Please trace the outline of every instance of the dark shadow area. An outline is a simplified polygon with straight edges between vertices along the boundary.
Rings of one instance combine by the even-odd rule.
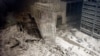
[[[57,21],[56,26],[57,28],[61,26],[59,25],[62,25],[62,16],[58,15],[57,17]]]
[[[82,3],[84,2],[80,1],[73,2],[73,0],[71,3],[71,1],[65,5],[68,5],[66,6],[67,10],[66,14],[67,18],[67,23],[71,26],[75,28],[78,28],[79,30],[81,18],[82,7]]]
[[[35,34],[36,36],[42,39],[43,39],[43,38],[39,29],[34,17],[31,16],[31,14],[28,14],[28,15],[31,20],[32,21],[28,23],[31,24],[31,27],[27,27],[31,29],[28,29],[28,34],[33,35]],[[27,24],[27,26],[28,26],[28,25]]]
[[[36,0],[0,0],[0,29],[2,29],[6,27],[7,21],[7,15],[12,12],[18,12],[23,11],[23,9],[27,8],[29,5],[33,3],[33,5]]]

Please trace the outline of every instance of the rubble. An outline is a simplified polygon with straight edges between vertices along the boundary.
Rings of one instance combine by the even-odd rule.
[[[61,56],[65,55],[63,51],[60,47],[55,44],[51,45],[48,45],[48,43],[43,43],[43,42],[38,39],[40,38],[37,38],[34,34],[33,36],[29,35],[25,32],[20,32],[17,28],[19,27],[15,26],[12,26],[8,28],[3,30],[1,33],[1,35],[0,35],[2,39],[2,47],[3,45],[2,50],[2,54],[0,55],[5,56]]]
[[[21,32],[16,29],[19,27],[15,26],[12,26],[8,28],[3,30],[0,35],[2,40],[2,49],[1,47],[2,52],[1,52],[2,54],[0,55],[5,56],[85,56],[83,55],[88,56],[99,56],[99,48],[97,53],[97,48],[94,49],[96,50],[92,50],[90,49],[95,47],[99,47],[100,46],[95,46],[93,47],[92,44],[88,43],[90,40],[86,38],[79,38],[80,39],[82,39],[81,43],[79,43],[77,42],[78,38],[77,37],[73,37],[72,35],[72,38],[70,38],[68,33],[67,36],[65,35],[67,37],[62,38],[59,36],[56,37],[55,40],[56,43],[52,43],[51,45],[47,43],[45,43],[39,40],[39,38],[38,38],[34,35],[32,36],[28,34],[25,32]],[[70,39],[69,41],[67,40],[65,40],[65,38]],[[89,45],[86,47],[85,48],[86,43]],[[84,42],[85,41],[85,45],[81,44]],[[77,46],[76,43],[78,43],[78,44]],[[85,39],[86,39],[86,41],[84,40]]]

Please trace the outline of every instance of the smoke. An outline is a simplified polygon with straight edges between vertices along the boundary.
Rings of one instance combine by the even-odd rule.
[[[22,11],[23,9],[24,8],[28,5],[26,4],[30,4],[28,3],[35,1],[33,0],[0,0],[0,28],[4,27],[6,23],[7,18],[5,17],[9,14],[7,13],[14,12]]]
[[[15,12],[21,9],[22,9],[22,8],[24,4],[24,1],[26,0],[0,0],[0,28],[5,26],[6,22],[6,18],[7,14],[11,12]]]

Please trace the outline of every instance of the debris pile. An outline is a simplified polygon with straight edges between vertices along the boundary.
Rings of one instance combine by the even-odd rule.
[[[45,40],[41,41],[39,37],[38,39],[37,36],[33,35],[32,36],[28,34],[25,32],[20,32],[17,28],[19,27],[15,26],[10,26],[12,27],[9,27],[3,30],[2,31],[0,34],[1,42],[2,40],[0,48],[2,52],[0,52],[0,56],[99,56],[99,54],[98,54],[99,52],[97,52],[94,50],[87,48],[89,47],[84,45],[86,44],[90,44],[90,43],[87,42],[92,41],[93,41],[93,39],[89,40],[88,38],[85,38],[85,43],[82,39],[84,38],[74,37],[77,36],[78,32],[77,33],[73,35],[72,33],[69,34],[66,29],[66,31],[63,31],[65,32],[58,30],[60,31],[56,34],[62,33],[61,32],[63,33],[59,36],[58,34],[54,39],[55,39],[55,43],[50,42],[52,43],[51,45],[47,43],[45,43],[49,41],[49,40],[45,42],[42,42]],[[93,43],[95,43],[95,39],[94,41]],[[88,46],[91,47],[92,47],[92,46]],[[80,36],[79,34],[78,36]],[[84,37],[86,37],[85,35]],[[91,44],[92,45],[94,44]]]

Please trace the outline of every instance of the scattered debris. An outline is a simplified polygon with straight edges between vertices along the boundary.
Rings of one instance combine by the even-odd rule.
[[[98,43],[95,42],[95,40],[92,39],[93,40],[86,38],[83,37],[83,38],[79,38],[79,36],[76,36],[76,35],[73,36],[73,35],[70,34],[68,32],[64,32],[62,33],[63,36],[60,36],[59,35],[56,38],[54,38],[56,43],[51,42],[52,44],[48,44],[48,43],[42,43],[42,41],[40,41],[40,38],[37,38],[35,35],[32,36],[26,33],[26,32],[21,32],[17,30],[17,26],[12,26],[8,28],[3,30],[0,35],[1,36],[2,46],[3,46],[1,50],[2,52],[1,52],[2,54],[1,54],[2,56],[100,56],[99,54],[99,49],[100,49],[100,47],[98,46],[98,50],[97,50],[97,46],[95,46],[96,44],[98,44],[99,42]],[[89,41],[94,41],[93,43],[96,43],[95,45],[92,44],[92,42],[91,43]],[[77,42],[77,40],[80,40],[81,43]],[[60,30],[59,31],[62,32]],[[65,33],[67,33],[66,35]],[[71,35],[70,37],[69,35]],[[86,39],[86,41],[84,39]],[[48,40],[46,42],[48,42]],[[92,48],[94,49],[92,50]],[[77,33],[74,33],[77,34]],[[60,33],[58,32],[58,33]],[[63,37],[65,37],[63,38]],[[66,39],[68,39],[66,40]],[[90,48],[90,47],[92,47]],[[76,32],[77,32],[77,31]],[[64,33],[64,34],[63,33]],[[76,37],[75,36],[76,36]],[[61,37],[62,37],[62,38]],[[71,38],[72,37],[72,38]],[[45,39],[44,39],[45,40]],[[86,46],[85,45],[86,45]],[[95,49],[95,50],[94,50]]]

